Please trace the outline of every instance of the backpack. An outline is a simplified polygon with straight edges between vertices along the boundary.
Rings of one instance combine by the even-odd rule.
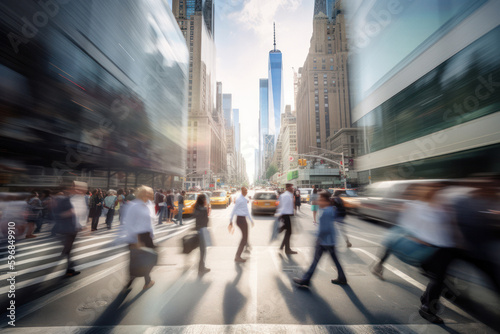
[[[346,215],[346,210],[342,200],[338,197],[334,197],[333,199],[333,203],[336,208],[338,217],[345,217]]]

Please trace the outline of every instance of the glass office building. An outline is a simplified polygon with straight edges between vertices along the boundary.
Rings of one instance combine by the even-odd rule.
[[[259,82],[259,149],[261,153],[260,157],[261,171],[265,170],[264,169],[265,144],[264,136],[269,133],[269,119],[268,96],[268,79],[260,79]]]
[[[276,136],[280,133],[281,114],[284,108],[284,99],[283,74],[282,53],[278,50],[275,49],[269,52],[268,84],[269,89],[268,92],[269,98],[268,102],[269,106],[269,113],[271,117],[269,119],[269,133]]]
[[[498,16],[500,12],[500,2],[493,0],[463,0],[401,1],[397,3],[386,0],[376,0],[368,5],[361,1],[345,2],[350,31],[350,72],[352,116],[354,125],[363,129],[363,155],[356,161],[356,169],[372,180],[462,177],[481,172],[491,172],[500,170],[500,79],[500,30]]]
[[[50,22],[22,44],[10,44],[3,38],[0,47],[0,107],[2,118],[0,125],[2,158],[18,161],[26,166],[28,174],[35,165],[42,175],[53,176],[55,172],[67,175],[80,175],[82,171],[125,171],[146,172],[181,176],[185,172],[186,149],[188,67],[189,55],[184,38],[168,5],[160,0],[135,1],[131,0],[112,0],[103,2],[73,1],[58,5],[59,14],[50,18]],[[41,2],[12,1],[0,2],[0,31],[4,37],[9,33],[22,36],[25,24],[22,19],[45,10]],[[70,163],[67,156],[72,155]],[[21,130],[22,136],[16,135]]]

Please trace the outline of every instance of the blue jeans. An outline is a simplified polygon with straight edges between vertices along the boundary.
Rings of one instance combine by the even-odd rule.
[[[183,223],[183,207],[185,206],[181,205],[178,205],[178,209],[179,211],[177,217],[178,222],[181,226]]]
[[[159,209],[159,213],[158,224],[161,225],[162,223],[163,218],[166,214],[167,208],[166,206],[160,206]]]
[[[336,255],[335,250],[335,246],[323,246],[318,243],[316,245],[314,257],[313,262],[310,267],[307,273],[303,276],[303,280],[310,281],[313,275],[317,265],[324,251],[328,251],[332,258],[337,269],[338,275],[338,280],[342,281],[346,281],[345,275]]]

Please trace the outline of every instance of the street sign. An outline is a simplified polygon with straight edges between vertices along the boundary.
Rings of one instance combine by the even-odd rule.
[[[214,184],[210,184],[209,187],[214,188],[215,187]]]
[[[290,162],[293,162],[294,161],[294,157],[292,156],[290,156],[289,159]]]

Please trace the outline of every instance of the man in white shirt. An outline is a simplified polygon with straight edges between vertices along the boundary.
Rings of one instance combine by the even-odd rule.
[[[247,222],[246,217],[248,217],[252,223],[252,226],[254,226],[254,222],[249,212],[248,207],[248,201],[246,198],[247,192],[247,188],[243,187],[241,189],[241,195],[236,199],[235,204],[233,210],[231,214],[230,222],[230,226],[234,227],[233,222],[233,218],[236,214],[237,218],[236,223],[242,232],[242,238],[237,251],[235,258],[235,262],[246,262],[246,260],[240,257],[244,248],[247,244],[248,240],[248,226]]]
[[[280,248],[282,250],[284,247],[286,254],[291,255],[298,253],[294,251],[290,248],[290,239],[292,232],[291,222],[291,218],[294,214],[294,203],[293,188],[293,184],[286,184],[286,191],[280,195],[279,199],[279,203],[276,214],[277,217],[281,217],[284,225],[280,228],[280,232],[286,230],[284,238]]]

